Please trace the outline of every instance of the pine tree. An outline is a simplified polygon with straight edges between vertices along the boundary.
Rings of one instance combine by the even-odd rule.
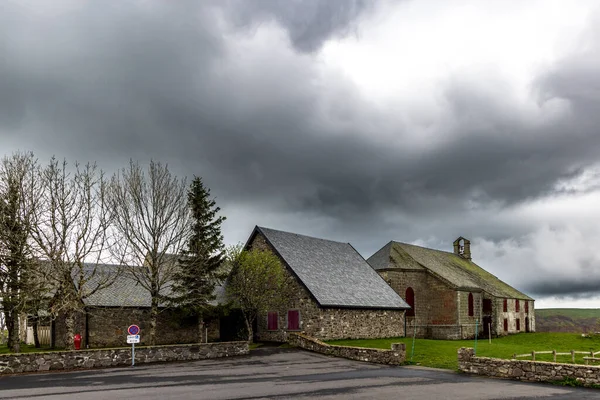
[[[185,248],[179,256],[179,267],[174,275],[172,291],[172,299],[177,306],[198,316],[198,340],[202,342],[203,334],[203,317],[207,310],[208,303],[214,299],[213,292],[215,286],[221,278],[219,271],[224,259],[224,250],[223,237],[221,233],[221,225],[226,218],[218,215],[220,208],[216,206],[215,200],[210,197],[210,189],[205,187],[200,177],[194,177],[188,192],[188,202],[190,209],[192,221],[192,231]]]

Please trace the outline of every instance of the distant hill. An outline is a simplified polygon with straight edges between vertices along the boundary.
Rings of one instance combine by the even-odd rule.
[[[552,309],[535,309],[536,325],[536,332],[564,332],[585,333],[600,332],[600,309],[580,309],[558,308]]]

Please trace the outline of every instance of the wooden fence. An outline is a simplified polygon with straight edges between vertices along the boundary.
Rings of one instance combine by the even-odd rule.
[[[40,345],[45,346],[51,346],[51,326],[38,326],[38,336]],[[26,343],[31,345],[35,343],[34,342],[33,327],[27,327],[27,334]]]
[[[550,351],[532,351],[531,353],[519,354],[513,354],[513,359],[524,358],[531,357],[532,361],[536,361],[536,355],[549,354],[553,354],[553,362],[557,362],[557,356],[571,356],[571,362],[575,364],[575,355],[580,354],[587,355],[582,358],[584,359],[586,366],[589,362],[600,361],[600,358],[595,357],[600,354],[600,351],[595,352],[591,351],[578,351],[572,350],[569,352],[557,352],[555,349]]]

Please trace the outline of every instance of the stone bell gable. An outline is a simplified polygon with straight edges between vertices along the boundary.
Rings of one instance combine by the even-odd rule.
[[[474,337],[476,330],[482,335],[487,335],[490,329],[492,335],[504,335],[512,333],[535,331],[534,300],[496,277],[473,262],[471,251],[471,241],[460,236],[453,243],[453,253],[392,241],[388,243],[368,259],[369,263],[399,295],[404,297],[411,308],[406,317],[407,329],[412,330],[420,337],[443,339],[457,339]]]
[[[271,251],[279,257],[286,272],[294,278],[295,294],[289,303],[277,308],[258,318],[256,329],[257,340],[286,341],[288,332],[302,332],[310,336],[323,340],[333,339],[398,337],[404,335],[404,313],[408,306],[400,296],[373,270],[359,253],[350,244],[315,238],[256,226],[247,243],[245,249],[256,248]]]

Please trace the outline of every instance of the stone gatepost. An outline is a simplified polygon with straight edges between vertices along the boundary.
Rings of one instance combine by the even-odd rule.
[[[474,356],[474,349],[472,348],[459,348],[458,351],[458,361],[461,362],[469,362]]]
[[[392,351],[400,352],[404,352],[406,351],[406,347],[405,343],[392,343],[391,346]]]

